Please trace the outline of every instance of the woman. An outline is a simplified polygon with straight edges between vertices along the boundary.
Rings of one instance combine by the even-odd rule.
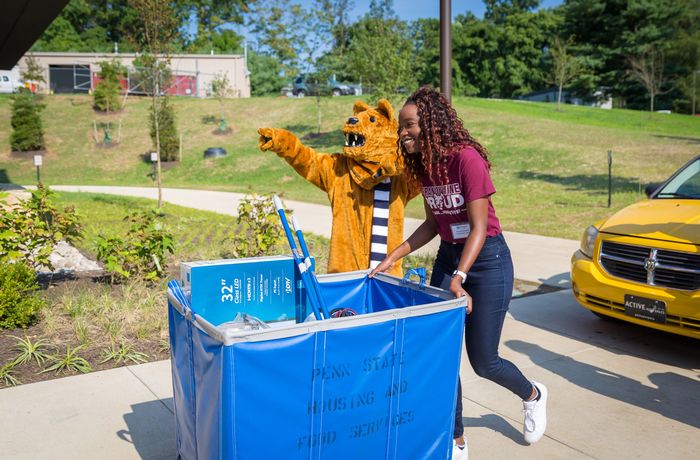
[[[399,143],[406,161],[409,180],[420,181],[427,218],[412,235],[386,257],[369,275],[390,270],[396,261],[426,244],[438,233],[441,241],[429,284],[449,290],[457,297],[466,297],[467,318],[465,329],[465,343],[471,365],[479,376],[489,379],[510,390],[523,400],[525,416],[523,434],[528,443],[535,443],[543,436],[546,425],[547,388],[542,384],[528,381],[514,364],[498,356],[499,341],[513,286],[513,268],[510,255],[491,201],[495,189],[489,175],[490,165],[486,149],[471,136],[447,100],[433,89],[422,87],[408,98],[399,115]],[[461,382],[459,382],[454,431],[453,459],[467,458],[466,441],[463,436]]]

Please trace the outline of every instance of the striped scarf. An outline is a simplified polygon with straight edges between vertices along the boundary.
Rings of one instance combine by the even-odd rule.
[[[374,200],[371,239],[370,256],[370,269],[374,268],[387,256],[387,243],[390,193],[391,187],[390,178],[386,178],[374,187]]]

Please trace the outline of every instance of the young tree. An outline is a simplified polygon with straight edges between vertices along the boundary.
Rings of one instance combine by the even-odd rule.
[[[42,123],[41,118],[41,111],[46,107],[41,101],[41,97],[32,93],[25,89],[21,89],[19,93],[15,94],[13,98],[11,121],[12,131],[10,138],[11,147],[13,151],[26,151],[41,150],[45,148]]]
[[[152,93],[152,118],[154,126],[155,146],[157,154],[156,177],[158,189],[158,207],[162,207],[161,155],[161,139],[159,121],[160,121],[159,112],[163,104],[157,103],[161,93],[160,85],[162,68],[161,63],[169,64],[174,40],[177,35],[179,23],[170,0],[129,0],[131,6],[138,12],[142,27],[139,35],[136,39],[137,45],[142,52],[147,52],[152,58],[149,70],[151,80],[154,84],[154,89]]]
[[[39,84],[45,84],[44,69],[39,64],[35,57],[30,53],[25,59],[26,68],[20,73],[20,77],[23,82],[37,85],[33,88],[29,88],[35,92],[39,92],[41,88]]]
[[[122,64],[114,58],[110,61],[103,61],[99,62],[100,68],[99,76],[101,80],[97,85],[93,93],[94,106],[97,110],[105,112],[108,114],[112,111],[119,110],[123,107],[120,97],[122,89],[120,81],[126,74],[126,70]]]
[[[220,120],[218,128],[218,132],[222,134],[227,132],[229,130],[226,119],[225,100],[232,96],[233,91],[227,73],[223,71],[216,73],[211,83],[213,96],[217,99],[220,105]]]
[[[636,55],[628,57],[629,71],[632,77],[644,86],[649,96],[650,102],[650,112],[654,112],[654,103],[655,97],[668,91],[662,89],[669,80],[664,75],[664,57],[663,53],[653,49],[651,49]]]
[[[573,40],[563,40],[557,36],[554,40],[550,49],[550,54],[552,58],[552,75],[553,81],[557,86],[558,90],[557,99],[557,111],[560,111],[562,91],[564,86],[578,76],[583,67],[577,57],[569,53]]]

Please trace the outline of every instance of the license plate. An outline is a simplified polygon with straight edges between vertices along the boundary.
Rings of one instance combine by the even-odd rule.
[[[665,302],[657,300],[626,294],[624,298],[625,313],[630,316],[659,323],[666,323],[666,306]]]

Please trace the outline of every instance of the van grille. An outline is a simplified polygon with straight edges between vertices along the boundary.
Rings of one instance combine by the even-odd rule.
[[[695,254],[676,251],[671,251],[648,247],[616,243],[608,241],[603,241],[601,246],[600,261],[602,267],[613,276],[645,284],[690,291],[700,289],[700,254]]]

